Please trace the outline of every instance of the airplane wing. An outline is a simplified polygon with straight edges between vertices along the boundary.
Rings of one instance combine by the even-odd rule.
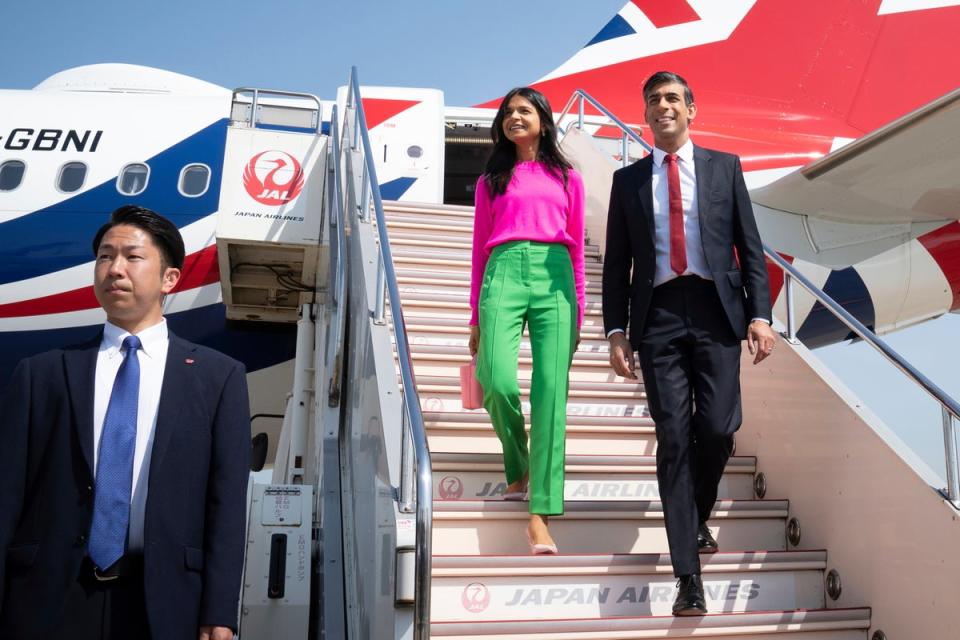
[[[751,192],[752,201],[775,211],[805,216],[810,220],[859,225],[896,225],[943,222],[960,219],[960,88],[782,178]]]

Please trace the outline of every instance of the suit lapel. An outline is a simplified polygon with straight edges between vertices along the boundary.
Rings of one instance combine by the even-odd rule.
[[[651,247],[655,247],[656,240],[655,235],[655,225],[653,209],[652,176],[653,158],[652,153],[638,162],[639,180],[639,197],[643,216],[647,226]]]
[[[701,238],[705,237],[703,233],[705,221],[709,213],[709,195],[711,191],[712,167],[711,156],[707,151],[695,145],[694,148],[694,161],[697,186],[698,214],[699,222],[701,233]]]
[[[97,356],[102,338],[102,331],[96,338],[78,347],[64,351],[64,358],[67,386],[74,415],[74,425],[82,454],[92,478],[94,469],[93,464],[93,415]]]
[[[152,470],[160,467],[164,455],[168,447],[172,433],[180,427],[182,408],[189,400],[199,386],[194,373],[193,361],[189,356],[196,350],[195,346],[179,338],[171,332],[169,336],[169,344],[162,385],[150,465]]]

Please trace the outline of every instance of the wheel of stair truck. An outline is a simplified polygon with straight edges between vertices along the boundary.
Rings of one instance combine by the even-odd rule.
[[[801,537],[801,529],[800,524],[797,518],[793,517],[788,521],[786,529],[787,539],[791,546],[797,547],[800,543]]]
[[[825,583],[827,595],[834,601],[838,600],[842,592],[842,586],[839,573],[835,569],[831,569],[826,576]]]
[[[758,472],[754,478],[754,492],[757,499],[763,499],[766,494],[767,486],[764,472]]]

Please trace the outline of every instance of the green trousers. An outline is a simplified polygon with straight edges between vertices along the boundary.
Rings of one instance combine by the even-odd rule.
[[[566,408],[568,392],[568,376],[575,344],[577,313],[576,291],[568,248],[563,244],[516,241],[494,247],[485,270],[479,301],[480,341],[476,375],[484,390],[484,405],[502,445],[507,483],[513,483],[529,475],[529,510],[531,514],[558,515],[563,513]],[[518,380],[518,354],[524,326],[529,327],[533,364],[530,397],[530,429],[529,448],[520,399]]]

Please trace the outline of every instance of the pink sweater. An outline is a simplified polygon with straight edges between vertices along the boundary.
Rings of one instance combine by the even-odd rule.
[[[476,183],[470,303],[471,307],[471,325],[478,325],[478,304],[481,284],[488,259],[494,247],[512,241],[525,240],[566,245],[570,252],[578,304],[577,328],[582,325],[585,306],[584,245],[584,190],[581,176],[574,170],[568,171],[568,188],[564,191],[562,178],[555,176],[540,162],[528,161],[516,163],[513,176],[504,194],[491,200],[485,179],[482,175]]]

